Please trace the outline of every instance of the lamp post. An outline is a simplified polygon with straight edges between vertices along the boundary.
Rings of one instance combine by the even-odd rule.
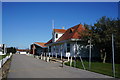
[[[77,42],[77,40],[75,44],[75,48],[74,59],[74,67],[76,67],[76,59],[77,55],[76,57],[78,51]]]
[[[115,68],[114,55],[114,35],[112,33],[112,65],[113,75],[115,78]]]
[[[90,44],[89,51],[89,69],[91,69],[91,37],[89,41],[88,39],[89,46]]]

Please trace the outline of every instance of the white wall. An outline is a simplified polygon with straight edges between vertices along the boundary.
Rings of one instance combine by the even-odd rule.
[[[53,54],[55,57],[57,53],[58,57],[59,55],[60,57],[62,52],[62,57],[63,56],[65,57],[70,56],[74,56],[74,43],[70,43],[70,52],[67,52],[67,43],[63,43],[65,44],[56,45],[57,46],[51,46],[51,56]],[[63,46],[62,49],[62,51],[59,49],[61,49],[61,45]],[[54,51],[54,47],[58,49],[56,49]],[[57,50],[58,50],[58,51],[57,52]]]
[[[3,55],[2,51],[1,53],[0,51],[0,55]]]
[[[0,44],[0,47],[2,47],[2,44]]]
[[[59,33],[55,32],[53,35],[53,42],[55,42],[65,33]],[[56,34],[58,34],[58,38],[56,38]]]
[[[62,56],[67,57],[67,55],[69,55],[70,54],[70,56],[74,57],[75,54],[75,44],[76,44],[76,42],[70,42],[70,53],[69,52],[68,53],[66,48],[67,48],[67,44],[66,43],[62,44],[63,45],[63,48],[62,48]],[[80,45],[81,48],[81,50],[79,51],[79,55],[78,56],[80,56],[81,55],[81,57],[84,57],[85,58],[89,57],[89,46],[88,45],[82,44],[81,43],[80,44],[77,44],[77,46]],[[94,48],[92,48],[93,50],[92,50],[92,57],[99,57],[99,55],[96,48],[94,47]],[[61,49],[61,44],[60,45],[56,45],[57,48],[58,48],[58,53],[57,54],[58,56],[61,56],[61,51],[60,50]],[[56,56],[56,51],[55,50],[53,50],[53,46],[51,46],[51,55],[52,55],[52,52],[54,56]],[[81,46],[83,46],[81,47]],[[84,47],[82,48],[82,47]],[[88,47],[87,46],[88,46]]]
[[[25,52],[20,52],[20,54],[28,54]]]
[[[1,60],[0,61],[0,69],[4,63],[12,56],[12,54],[11,52],[9,56],[7,56]]]

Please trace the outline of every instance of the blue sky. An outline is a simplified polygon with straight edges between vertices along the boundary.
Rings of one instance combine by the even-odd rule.
[[[94,24],[97,20],[103,16],[105,16],[113,18],[117,18],[118,16],[118,3],[112,2],[103,2],[105,3],[97,2],[70,2],[72,3],[66,2],[61,3],[59,2],[19,2],[3,2],[2,9],[2,19],[3,23],[2,32],[2,39],[3,43],[7,44],[7,46],[12,46],[20,48],[28,48],[31,43],[36,42],[47,42],[52,36],[52,21],[54,18],[55,24],[55,28],[61,29],[64,25],[65,29],[67,29],[76,25],[80,23],[85,24],[83,23],[90,24]]]

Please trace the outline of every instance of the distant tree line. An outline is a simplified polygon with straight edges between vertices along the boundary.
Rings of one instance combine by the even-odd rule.
[[[10,48],[6,48],[7,52],[7,53],[11,53],[15,54],[17,50],[16,49],[15,47],[8,47]]]
[[[120,57],[120,21],[119,19],[115,19],[109,18],[105,16],[104,16],[98,20],[93,26],[91,25],[84,24],[84,25],[86,29],[87,30],[82,33],[83,37],[83,39],[87,40],[91,39],[93,45],[95,45],[99,51],[101,59],[101,60],[103,63],[107,62],[111,62],[112,60],[112,33],[114,36],[114,40],[115,56],[115,61],[116,63],[120,63],[120,59],[119,61]],[[87,37],[86,35],[87,33]]]

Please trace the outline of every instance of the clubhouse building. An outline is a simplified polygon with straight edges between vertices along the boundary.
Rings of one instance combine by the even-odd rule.
[[[77,57],[81,56],[83,58],[88,58],[89,56],[90,42],[89,44],[87,40],[87,43],[85,40],[84,42],[83,36],[84,35],[82,35],[85,30],[86,30],[84,26],[81,24],[74,26],[66,30],[64,29],[53,29],[52,36],[52,37],[48,42],[43,44],[43,47],[41,44],[41,46],[37,43],[32,44],[31,48],[32,50],[36,49],[36,54],[40,54],[45,53],[50,56],[58,58],[56,57],[68,57],[72,56],[73,57]],[[93,47],[90,49],[95,50],[92,53],[92,57],[98,58],[96,57],[100,56],[97,54],[96,55],[97,51],[94,45],[90,46]],[[41,47],[42,48],[37,48],[37,46]],[[35,52],[33,51],[32,51],[33,53]],[[33,46],[34,45],[36,46]]]

